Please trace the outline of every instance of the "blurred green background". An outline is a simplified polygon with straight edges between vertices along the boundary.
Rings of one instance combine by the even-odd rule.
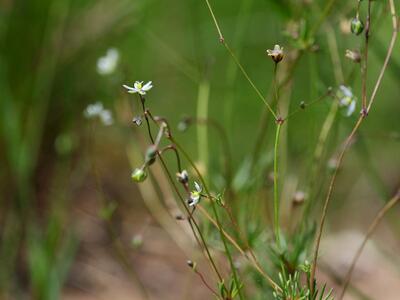
[[[237,189],[244,200],[256,197],[253,190],[262,185],[271,169],[270,160],[274,136],[272,125],[260,133],[265,115],[265,107],[238,69],[220,41],[204,0],[116,0],[0,0],[0,239],[0,297],[7,299],[58,299],[62,293],[66,299],[101,299],[113,296],[117,299],[140,299],[139,287],[141,281],[156,299],[177,299],[180,289],[178,279],[187,271],[178,258],[176,246],[153,220],[136,187],[130,180],[131,165],[126,152],[143,149],[144,128],[135,129],[130,119],[140,111],[136,99],[125,92],[121,84],[133,85],[134,80],[153,81],[154,87],[148,94],[147,103],[154,114],[166,116],[175,129],[183,116],[209,117],[216,120],[226,129],[233,157],[231,163],[235,174],[244,170],[256,153],[262,167],[256,185],[242,187],[249,178],[236,176]],[[357,98],[361,98],[360,72],[356,64],[344,58],[345,49],[359,49],[363,38],[349,34],[345,22],[355,15],[356,1],[337,0],[312,37],[312,47],[303,49],[296,34],[308,33],[319,21],[327,1],[218,0],[212,1],[225,38],[261,92],[269,95],[273,76],[273,65],[264,52],[278,43],[284,47],[286,57],[278,71],[279,79],[285,78],[288,67],[297,55],[301,55],[288,83],[283,89],[282,112],[294,111],[301,101],[311,102],[326,92],[328,87],[335,89],[341,84],[351,86]],[[330,215],[331,231],[352,227],[364,230],[377,209],[388,199],[399,184],[400,172],[400,101],[400,47],[398,42],[375,103],[341,172]],[[306,186],[313,154],[321,128],[333,100],[328,98],[289,118],[284,134],[284,180],[294,179],[300,190]],[[176,136],[203,166],[214,189],[222,189],[220,138],[212,128],[197,131],[192,128],[184,133],[177,132]],[[391,32],[387,1],[374,1],[373,10],[368,88],[370,94],[384,59]],[[144,250],[126,249],[133,261],[135,284],[114,265],[118,257],[108,254],[111,244],[120,244],[108,237],[105,223],[110,210],[113,214],[114,233],[129,245],[132,236],[147,236],[152,241]],[[348,118],[340,112],[335,121],[324,156],[326,162],[334,155],[355,121],[361,105],[358,101],[355,115]],[[85,119],[83,112],[88,104],[99,101],[113,112],[115,122],[109,128]],[[120,53],[115,69],[108,74],[99,73],[97,63],[112,47]],[[397,210],[390,219],[392,231],[381,238],[397,250],[400,243],[390,238],[400,230]],[[337,43],[338,64],[332,62],[331,42]],[[197,142],[204,134],[208,142],[205,153]],[[324,196],[327,170],[318,183]],[[161,246],[176,253],[164,256],[157,251]],[[335,69],[343,71],[343,79],[335,75]],[[204,293],[199,286],[195,295]],[[273,120],[268,119],[265,124],[273,125]],[[96,271],[87,271],[88,265]]]

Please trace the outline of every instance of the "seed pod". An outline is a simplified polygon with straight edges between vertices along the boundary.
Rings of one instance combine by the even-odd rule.
[[[143,182],[147,177],[147,173],[142,169],[137,168],[132,172],[131,176],[132,180],[136,182]]]
[[[363,31],[364,29],[364,25],[362,21],[357,17],[356,17],[352,19],[351,24],[351,32],[356,35],[360,35]]]

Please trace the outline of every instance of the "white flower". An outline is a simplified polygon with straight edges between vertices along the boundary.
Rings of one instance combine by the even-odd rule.
[[[89,104],[84,111],[84,116],[89,119],[92,119],[98,117],[104,125],[108,126],[113,124],[113,118],[111,112],[103,107],[103,105],[101,102],[97,102],[93,104]]]
[[[202,187],[196,182],[194,182],[195,188],[195,190],[193,191],[191,191],[190,196],[188,200],[188,204],[190,207],[195,206],[199,203],[201,197]]]
[[[352,115],[356,107],[356,103],[357,97],[355,96],[350,88],[340,84],[338,92],[336,93],[339,100],[339,105],[342,107],[346,107],[346,116],[348,116]]]
[[[119,59],[119,54],[118,50],[114,48],[110,48],[109,50],[108,48],[106,55],[101,57],[97,60],[97,72],[101,75],[108,75],[114,72],[117,66]]]
[[[150,81],[143,85],[143,81],[136,81],[133,87],[127,86],[128,85],[123,85],[124,88],[128,90],[128,93],[138,93],[141,95],[146,95],[146,92],[150,90],[153,86],[152,85],[152,81]]]

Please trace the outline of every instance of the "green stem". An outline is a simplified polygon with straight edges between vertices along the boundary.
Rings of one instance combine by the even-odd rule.
[[[281,128],[282,124],[277,124],[276,131],[275,139],[274,152],[274,226],[276,242],[279,247],[280,243],[280,237],[279,218],[279,203],[278,182],[278,149],[280,133]]]
[[[235,283],[238,288],[239,293],[239,298],[242,300],[244,299],[242,294],[241,287],[238,277],[235,265],[234,265],[232,256],[228,247],[225,235],[224,235],[222,227],[214,201],[211,200],[210,202],[217,224],[222,242],[223,242],[224,248],[229,261]],[[193,168],[197,174],[205,190],[206,194],[209,199],[212,199],[212,195],[211,195],[204,179],[197,167],[186,151],[171,137],[171,140],[181,152],[186,159]]]
[[[180,193],[178,188],[175,183],[171,174],[165,162],[160,154],[158,154],[159,159],[163,168],[166,173],[168,178],[178,197],[188,216],[189,224],[196,238],[196,232],[197,231],[205,250],[211,265],[217,276],[220,281],[223,279],[217,267],[205,241],[203,234],[202,234],[198,225],[193,216],[185,204],[185,201]],[[145,99],[140,95],[140,100],[142,104],[143,113],[144,113],[150,141],[154,144],[154,139],[152,135],[149,120],[149,116],[152,121],[158,126],[160,126],[151,114],[145,107]],[[167,125],[168,130],[170,130],[169,126]],[[195,232],[194,227],[197,228]],[[172,142],[172,136],[171,139]]]

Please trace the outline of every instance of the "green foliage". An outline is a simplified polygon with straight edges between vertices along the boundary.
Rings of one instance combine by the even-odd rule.
[[[318,220],[329,177],[326,166],[336,158],[361,109],[363,83],[369,98],[384,61],[391,32],[391,21],[386,1],[373,1],[367,77],[365,83],[359,74],[364,62],[367,1],[354,2],[344,1],[255,1],[209,1],[214,9],[215,19],[211,16],[205,1],[170,1],[90,0],[15,0],[0,3],[0,267],[0,299],[5,295],[31,294],[34,299],[58,299],[75,256],[78,242],[74,237],[76,211],[87,198],[76,194],[93,181],[101,194],[116,190],[131,202],[141,198],[132,197],[115,182],[114,168],[98,179],[100,172],[89,170],[96,153],[84,153],[93,136],[85,135],[86,121],[83,112],[88,103],[103,101],[115,116],[115,126],[105,129],[101,126],[91,133],[101,140],[94,150],[107,153],[100,162],[120,167],[111,154],[127,145],[132,139],[129,121],[135,118],[135,150],[141,149],[147,135],[165,120],[160,117],[145,130],[145,117],[139,100],[123,92],[122,84],[131,84],[136,80],[153,80],[154,86],[146,101],[154,116],[165,115],[171,127],[159,133],[159,149],[150,144],[144,158],[123,184],[146,181],[161,199],[170,199],[171,195],[165,195],[167,178],[160,183],[153,174],[155,165],[160,164],[161,151],[174,154],[162,156],[172,178],[186,166],[190,177],[181,180],[174,196],[183,195],[183,202],[178,205],[187,221],[192,213],[199,226],[194,230],[197,240],[202,233],[205,241],[198,249],[209,250],[211,258],[225,255],[231,266],[230,275],[218,280],[219,295],[224,299],[256,297],[281,299],[332,300],[324,284],[310,295],[309,278],[311,271],[305,260],[311,260]],[[377,194],[383,199],[388,197],[396,182],[399,162],[398,149],[399,131],[397,95],[400,51],[394,51],[377,96],[376,105],[351,143],[355,151],[340,171],[341,181],[335,188],[339,195],[334,197],[339,219],[350,201]],[[349,117],[334,110],[345,94],[336,92],[318,101],[328,87],[350,86],[356,111]],[[111,47],[119,49],[120,61],[114,73],[106,75],[96,72],[96,63]],[[95,213],[113,231],[109,223],[122,207],[113,201],[101,205]],[[193,196],[198,200],[185,211],[189,195],[184,194],[202,174],[207,192],[198,190]],[[281,140],[273,140],[276,122],[260,100],[260,95],[279,117],[291,116],[283,120]],[[276,43],[282,46],[284,55],[279,67],[268,59],[265,49],[272,49]],[[349,48],[362,54],[360,65],[346,60],[344,54]],[[179,124],[183,132],[191,125],[199,126],[197,131],[176,133],[172,130],[183,114],[191,116]],[[304,203],[292,203],[293,190],[304,190],[309,194]],[[181,140],[194,164],[182,159],[177,167],[176,159],[182,156],[182,150],[175,147]],[[277,291],[256,267],[266,272],[283,290]],[[273,193],[279,191],[274,198],[283,210],[273,213]],[[246,261],[237,271],[232,265],[240,258]],[[224,43],[218,42],[217,29],[221,30],[225,39]],[[195,207],[199,203],[211,219],[207,218]],[[131,244],[136,249],[142,243],[141,236]],[[169,213],[170,201],[159,206]],[[125,169],[118,170],[119,174],[129,174],[125,159]],[[368,183],[355,182],[360,174]],[[280,166],[273,175],[274,161]],[[100,189],[105,181],[111,189]],[[260,263],[256,266],[251,249]],[[173,133],[175,140],[168,138],[169,130]],[[275,217],[278,222],[273,226],[270,220]],[[333,115],[331,126],[325,126]],[[28,285],[19,280],[26,277]],[[214,28],[214,20],[220,28]]]

